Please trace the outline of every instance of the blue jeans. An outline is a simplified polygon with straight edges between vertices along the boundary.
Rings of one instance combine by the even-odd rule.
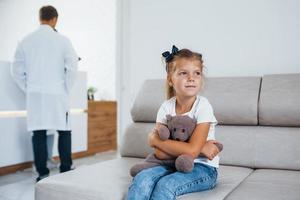
[[[176,171],[174,169],[164,166],[159,166],[143,170],[135,176],[131,185],[129,188],[127,196],[127,200],[175,200],[177,196],[183,195],[183,194],[202,191],[214,188],[216,185],[217,176],[218,174],[216,168],[203,164],[199,163],[195,163],[193,171],[188,173],[184,173]]]

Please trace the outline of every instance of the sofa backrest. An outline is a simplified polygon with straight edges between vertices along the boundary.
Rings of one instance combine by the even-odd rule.
[[[265,75],[263,78],[260,97],[259,104],[259,125],[276,126],[293,126],[300,127],[300,74],[286,74],[284,75]]]
[[[204,87],[200,94],[208,98],[214,109],[218,124],[249,125],[257,125],[258,121],[257,116],[258,100],[261,77],[228,77],[224,78],[220,78],[207,78],[205,81]],[[146,80],[142,86],[137,96],[131,111],[131,115],[134,122],[155,122],[157,112],[162,102],[166,100],[165,89],[165,81],[162,79]]]
[[[300,139],[300,127],[289,127],[267,126],[246,126],[224,125],[216,126],[216,134],[217,140],[222,142],[224,148],[220,155],[220,164],[228,165],[241,166],[253,168],[266,168],[281,169],[300,170],[300,147],[299,143]]]
[[[162,103],[166,98],[165,91],[165,81],[162,79],[153,79],[151,80],[146,80],[139,91],[137,95],[132,108],[131,111],[132,120],[135,122],[155,122],[156,120],[156,115],[159,108]]]
[[[257,115],[258,111],[258,106],[259,90],[261,82],[261,77],[220,77],[218,78],[209,78],[205,81],[205,85],[203,90],[200,94],[206,97],[212,105],[216,117],[219,125],[258,125],[258,119]]]
[[[213,108],[218,124],[216,131],[216,138],[223,143],[224,149],[221,155],[221,164],[243,166],[257,168],[300,169],[300,145],[297,145],[295,141],[300,141],[300,101],[295,100],[300,96],[300,74],[294,75],[270,75],[262,77],[231,77],[209,78],[205,81],[205,85],[201,95],[207,97]],[[121,156],[144,157],[153,150],[148,146],[147,141],[148,134],[154,126],[157,112],[161,104],[165,99],[165,80],[146,80],[137,96],[131,111],[133,122],[126,130],[121,145]],[[277,96],[282,93],[288,98],[284,103],[280,103],[284,98]],[[269,90],[272,86],[277,88]],[[278,100],[272,101],[276,96]]]

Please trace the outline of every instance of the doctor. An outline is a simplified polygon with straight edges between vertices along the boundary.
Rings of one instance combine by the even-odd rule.
[[[72,165],[71,152],[71,131],[69,109],[69,97],[70,91],[75,79],[75,75],[77,71],[77,66],[78,58],[69,39],[61,35],[54,30],[57,22],[58,16],[57,10],[51,6],[44,6],[39,10],[40,26],[37,30],[25,37],[18,45],[16,50],[12,67],[12,76],[18,85],[26,94],[27,118],[27,127],[28,131],[33,131],[32,142],[33,142],[34,162],[39,175],[36,182],[50,175],[47,166],[47,153],[46,132],[50,129],[58,131],[59,136],[58,147],[61,164],[60,165],[60,172],[65,172],[70,170]]]

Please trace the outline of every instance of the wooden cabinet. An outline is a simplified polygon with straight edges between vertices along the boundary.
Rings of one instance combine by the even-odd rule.
[[[89,101],[88,104],[88,154],[92,154],[109,150],[114,150],[117,148],[116,137],[116,129],[117,109],[117,105],[115,101]]]

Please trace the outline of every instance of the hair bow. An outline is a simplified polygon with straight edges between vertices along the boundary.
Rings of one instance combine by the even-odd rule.
[[[167,62],[168,62],[178,53],[179,49],[174,45],[172,47],[172,53],[171,53],[168,51],[163,52],[162,55],[165,59],[166,61]]]

